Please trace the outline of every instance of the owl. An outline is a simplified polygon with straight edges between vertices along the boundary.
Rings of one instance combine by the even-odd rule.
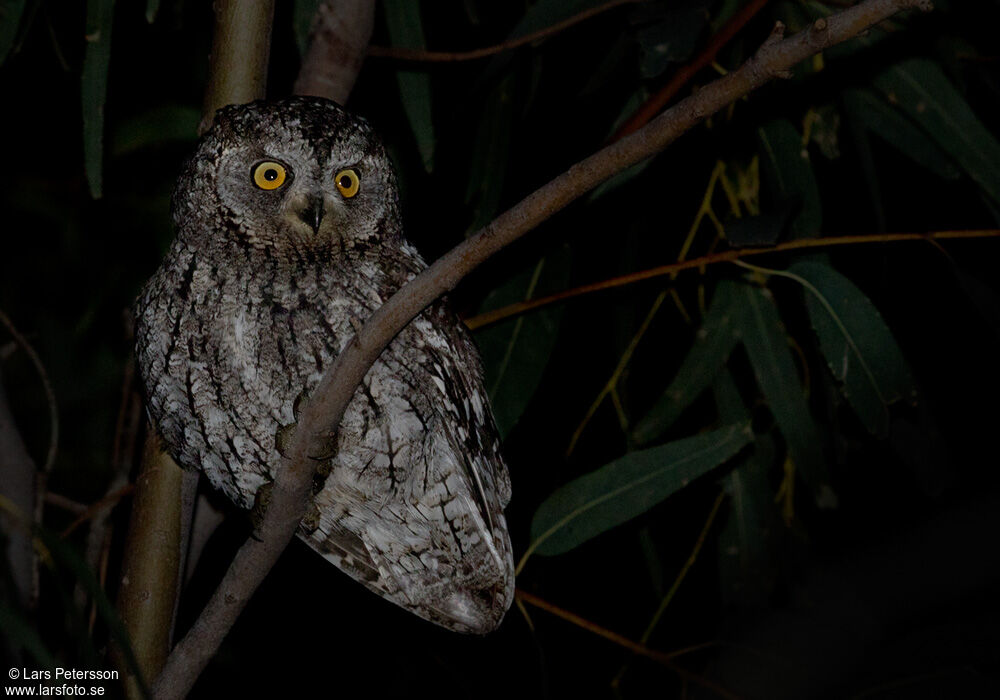
[[[174,192],[172,211],[177,233],[159,269],[145,285],[136,303],[136,350],[150,418],[172,456],[185,468],[198,470],[237,506],[251,508],[273,479],[302,398],[308,396],[365,319],[427,265],[403,235],[395,176],[387,153],[368,123],[323,98],[297,98],[222,108],[183,170]],[[313,487],[313,506],[298,528],[298,536],[337,567],[378,594],[428,620],[460,632],[485,634],[496,627],[511,604],[514,588],[512,551],[503,511],[510,498],[510,484],[474,343],[445,301],[437,301],[413,320],[382,353],[352,398],[320,464]]]

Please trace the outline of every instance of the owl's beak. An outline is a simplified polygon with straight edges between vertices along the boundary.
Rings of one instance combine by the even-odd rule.
[[[314,234],[318,234],[320,226],[324,213],[324,203],[322,195],[313,195],[307,199],[304,207],[297,212],[299,218],[314,230]]]

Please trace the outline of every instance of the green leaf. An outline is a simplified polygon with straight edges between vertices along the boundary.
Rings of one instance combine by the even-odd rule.
[[[774,443],[771,436],[756,434],[752,451],[738,458],[736,467],[724,477],[723,486],[728,496],[729,511],[725,526],[718,536],[718,552],[720,588],[726,600],[750,603],[761,601],[769,590],[769,532],[774,520],[773,494],[768,475],[774,460]],[[751,420],[730,372],[721,372],[713,384],[713,392],[721,420],[725,422]]]
[[[811,416],[808,403],[805,399],[784,327],[769,291],[750,285],[743,285],[737,294],[746,306],[746,311],[740,316],[743,322],[742,337],[758,384],[784,438],[790,455],[798,471],[821,507],[834,507],[836,499],[829,483],[817,428]]]
[[[709,387],[716,376],[725,366],[729,356],[739,339],[739,315],[741,304],[737,294],[738,284],[723,280],[718,285],[710,306],[695,337],[695,341],[667,389],[650,410],[637,423],[632,436],[636,444],[646,444],[661,435],[704,390]]]
[[[92,197],[96,199],[102,196],[103,139],[104,117],[113,16],[114,0],[89,0],[87,4],[86,33],[86,43],[81,80],[83,123],[84,159],[89,189]]]
[[[845,100],[844,107],[845,120],[849,128],[854,141],[854,145],[860,164],[861,171],[866,185],[869,198],[875,218],[877,231],[886,231],[886,221],[880,186],[870,139],[868,126],[863,122],[863,116],[857,112],[857,104]]]
[[[301,58],[305,55],[309,45],[309,38],[313,20],[323,0],[294,0],[292,14],[292,23],[296,44]]]
[[[401,70],[396,73],[404,110],[406,114],[426,171],[432,171],[435,144],[432,118],[430,76],[426,71]],[[385,14],[389,35],[393,45],[407,48],[422,49],[426,47],[418,3],[411,0],[384,0]]]
[[[35,528],[35,533],[42,542],[50,555],[52,564],[69,571],[73,578],[88,595],[93,602],[98,616],[108,628],[110,636],[124,656],[126,664],[137,679],[144,696],[149,696],[148,687],[144,679],[133,650],[125,627],[112,604],[91,570],[72,547],[64,540],[43,528]],[[72,605],[72,599],[67,596],[67,604]]]
[[[13,46],[16,38],[25,6],[25,0],[0,0],[0,66],[4,62]]]
[[[747,216],[735,220],[725,226],[725,238],[733,248],[775,245],[779,239],[794,211],[794,207],[789,203],[777,206],[773,212],[754,216]]]
[[[913,399],[916,395],[916,386],[901,350],[875,306],[852,282],[827,264],[813,261],[799,261],[787,269],[805,284],[807,309],[829,369],[840,384],[841,391],[871,434],[885,437],[889,427],[889,404],[902,399]]]
[[[735,425],[645,450],[630,453],[559,488],[538,507],[531,526],[531,549],[542,555],[555,555],[569,551],[592,538],[645,512],[694,480],[737,454],[753,437],[748,424]]]
[[[472,164],[466,192],[465,201],[474,205],[472,221],[467,232],[472,233],[492,220],[499,207],[509,158],[511,136],[513,129],[513,92],[516,79],[509,74],[490,91],[478,126],[471,159]]]
[[[920,58],[903,61],[877,76],[874,81],[876,87],[885,94],[888,100],[923,128],[996,203],[1000,203],[1000,144],[977,117],[940,68],[930,60]]]
[[[27,651],[35,661],[37,666],[41,668],[54,668],[58,665],[55,658],[48,649],[38,632],[35,623],[0,603],[0,627],[4,632],[4,637],[10,650],[16,655],[22,649]]]
[[[639,30],[636,35],[641,51],[641,74],[644,79],[658,76],[668,68],[670,64],[686,60],[697,46],[708,17],[705,6],[701,4],[689,4],[669,9],[661,20]]]
[[[768,123],[758,129],[758,135],[763,171],[768,187],[779,207],[786,203],[794,203],[799,209],[791,224],[791,231],[794,238],[806,238],[819,236],[822,224],[822,211],[819,191],[806,147],[802,144],[802,137],[788,121],[777,120]]]
[[[606,0],[540,0],[530,5],[521,19],[511,32],[508,38],[513,39],[550,27],[583,11],[604,4]]]
[[[498,429],[503,437],[507,436],[522,415],[539,385],[555,344],[563,314],[561,308],[548,307],[495,325],[476,332],[476,339],[481,351],[487,385]],[[481,313],[514,303],[546,295],[566,287],[569,278],[570,250],[567,246],[542,258],[495,289],[487,296],[479,311]]]
[[[846,90],[843,94],[844,103],[851,115],[867,130],[876,134],[916,164],[946,179],[954,179],[960,176],[960,172],[954,161],[910,119],[884,101],[881,97],[869,90]]]
[[[160,0],[147,0],[145,16],[148,23],[152,24],[154,22],[159,10],[160,4]]]
[[[197,130],[200,119],[200,109],[176,104],[163,104],[118,123],[111,136],[112,150],[113,155],[122,155],[170,142],[195,142],[198,136]]]

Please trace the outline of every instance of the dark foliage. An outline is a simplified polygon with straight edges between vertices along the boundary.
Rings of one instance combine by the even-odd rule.
[[[529,552],[518,587],[637,641],[685,565],[721,489],[724,499],[689,570],[648,638],[649,647],[669,651],[710,643],[676,659],[679,666],[745,697],[995,697],[1000,690],[1000,561],[994,541],[1000,527],[997,448],[1000,330],[995,238],[857,244],[768,254],[578,297],[477,330],[515,487],[508,516],[517,555]],[[491,261],[456,290],[452,300],[469,320],[485,310],[719,250],[846,235],[993,229],[1000,224],[1000,77],[996,52],[1000,2],[940,2],[932,15],[902,17],[797,68],[792,79],[765,88],[686,135],[663,154],[606,184]],[[5,176],[0,191],[0,307],[27,336],[45,362],[58,398],[63,437],[48,489],[86,504],[102,498],[114,476],[113,444],[131,344],[126,310],[172,237],[168,211],[171,184],[196,136],[212,28],[210,3],[163,2],[151,23],[138,3],[117,3],[110,37],[111,0],[64,4],[0,1]],[[429,260],[598,147],[744,4],[738,0],[651,0],[622,6],[533,45],[475,61],[424,65],[370,57],[349,104],[382,132],[399,169],[408,233]],[[516,607],[498,632],[485,639],[465,639],[432,627],[373,597],[295,541],[268,578],[195,688],[196,695],[516,697],[713,697],[713,692],[530,606],[531,627]],[[0,620],[5,666],[99,668],[113,628],[103,612],[90,632],[88,573],[74,549],[84,547],[83,527],[43,566],[40,605],[32,614],[18,609],[1,578]],[[407,11],[407,2],[380,2],[373,44],[472,49],[541,29],[600,1],[422,2],[422,29],[388,13]],[[40,461],[48,438],[46,401],[31,363],[0,334],[2,377],[24,439]],[[779,18],[793,31],[846,3],[774,0],[717,57],[718,69],[733,69],[749,56]],[[234,512],[212,540],[182,598],[177,629],[191,624],[249,526]],[[301,21],[315,2],[278,3],[268,93],[288,95],[298,67]],[[114,594],[128,501],[113,518],[107,593]],[[76,517],[50,505],[42,525],[57,534]]]

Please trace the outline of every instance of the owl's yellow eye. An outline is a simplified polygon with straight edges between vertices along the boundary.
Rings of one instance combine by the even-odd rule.
[[[279,163],[271,161],[264,161],[255,166],[253,173],[253,179],[255,184],[260,188],[266,190],[273,190],[279,188],[286,180],[287,175],[285,167]]]
[[[346,169],[337,173],[335,179],[336,186],[342,195],[346,198],[354,197],[358,192],[360,188],[360,179],[358,173],[352,169]]]

